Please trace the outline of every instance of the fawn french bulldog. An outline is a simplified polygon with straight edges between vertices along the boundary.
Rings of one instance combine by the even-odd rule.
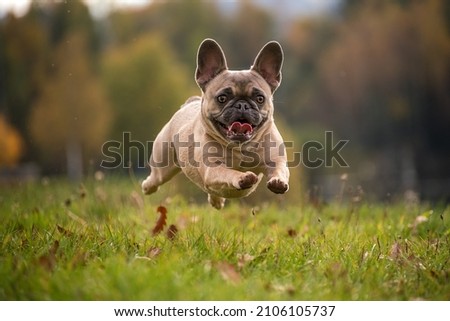
[[[279,43],[274,41],[267,43],[258,54],[250,70],[228,70],[224,53],[218,43],[211,39],[205,39],[199,47],[197,57],[196,81],[202,92],[202,97],[190,97],[162,129],[155,139],[149,163],[151,170],[150,174],[142,183],[143,193],[150,194],[156,192],[159,187],[181,171],[194,183],[208,194],[209,204],[220,210],[224,205],[225,199],[245,197],[254,191],[262,179],[266,174],[268,189],[277,194],[285,193],[288,189],[289,173],[283,139],[276,126],[273,117],[273,95],[281,81],[281,69],[283,61],[283,52]]]

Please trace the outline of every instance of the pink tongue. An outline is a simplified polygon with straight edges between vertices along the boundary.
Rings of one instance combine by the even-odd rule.
[[[233,132],[237,134],[239,133],[242,134],[252,133],[253,130],[251,125],[247,123],[241,123],[236,121],[231,124],[228,129],[231,132]]]

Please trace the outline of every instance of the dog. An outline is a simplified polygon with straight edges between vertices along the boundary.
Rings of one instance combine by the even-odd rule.
[[[281,72],[284,56],[280,43],[274,41],[268,42],[257,55],[250,70],[229,70],[223,50],[214,39],[206,39],[200,44],[197,55],[197,64],[195,79],[202,92],[202,97],[195,96],[188,99],[161,130],[154,141],[149,162],[151,174],[142,182],[142,189],[145,194],[151,194],[181,171],[194,183],[208,194],[208,201],[216,209],[222,209],[226,199],[245,197],[254,191],[265,174],[267,178],[267,188],[277,194],[283,194],[289,190],[289,172],[285,147],[282,137],[275,124],[273,116],[273,95],[281,81]]]

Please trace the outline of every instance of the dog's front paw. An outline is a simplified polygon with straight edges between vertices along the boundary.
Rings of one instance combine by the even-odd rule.
[[[150,178],[147,178],[147,179],[143,181],[141,187],[144,194],[148,195],[153,193],[157,191],[158,190],[158,186],[155,186],[152,182]]]
[[[248,189],[250,188],[258,182],[258,176],[252,172],[248,172],[250,171],[243,173],[239,179],[237,188],[241,190]]]
[[[281,179],[276,177],[272,177],[267,183],[267,186],[269,190],[270,190],[274,193],[278,194],[282,194],[288,191],[289,187],[288,183],[285,182]]]

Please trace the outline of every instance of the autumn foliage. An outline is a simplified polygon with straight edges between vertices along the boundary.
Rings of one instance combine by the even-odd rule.
[[[0,162],[0,166],[11,166],[17,164],[21,157],[23,152],[23,140],[19,132],[10,124],[6,120],[4,116],[0,113]]]
[[[206,37],[216,38],[222,44],[232,69],[249,68],[257,50],[267,41],[274,39],[281,43],[285,52],[282,84],[275,94],[275,116],[281,132],[293,142],[297,152],[306,141],[323,140],[323,131],[332,130],[336,138],[350,140],[343,155],[360,182],[379,195],[412,189],[431,197],[446,197],[440,190],[447,185],[450,178],[448,146],[450,111],[450,48],[449,3],[443,0],[342,1],[332,14],[309,16],[299,12],[297,17],[289,10],[295,1],[277,4],[277,10],[268,9],[257,2],[245,1],[236,3],[233,11],[224,8],[228,3],[195,1],[151,2],[146,6],[133,10],[115,10],[102,19],[94,19],[83,1],[54,2],[37,0],[23,17],[5,16],[0,22],[0,111],[23,139],[23,162],[38,161],[47,173],[86,172],[86,167],[99,165],[102,143],[111,140],[121,140],[124,132],[130,133],[130,138],[146,145],[187,98],[200,93],[193,79],[197,46]],[[293,184],[309,179],[311,185],[330,185],[327,174],[342,175],[342,168],[319,168],[293,179]],[[144,164],[149,153],[137,155],[134,151],[120,150],[123,164]]]

